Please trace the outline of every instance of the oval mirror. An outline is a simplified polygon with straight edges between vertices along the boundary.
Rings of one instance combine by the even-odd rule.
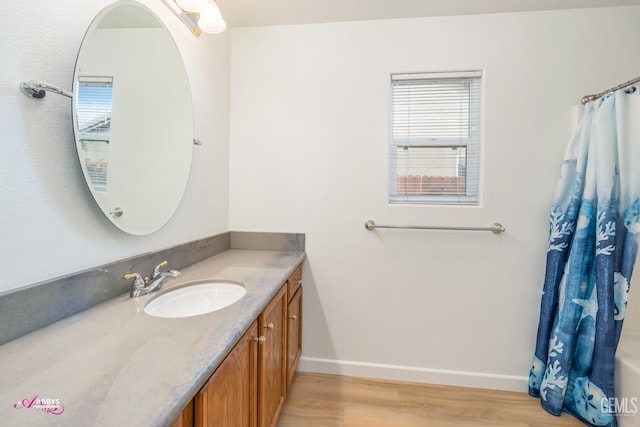
[[[85,35],[79,51],[74,74],[73,124],[78,155],[86,182],[96,202],[105,215],[120,229],[133,235],[144,235],[158,230],[169,221],[180,203],[189,177],[193,148],[193,111],[189,82],[181,56],[172,36],[157,16],[145,6],[130,0],[122,0],[103,9],[92,22]]]

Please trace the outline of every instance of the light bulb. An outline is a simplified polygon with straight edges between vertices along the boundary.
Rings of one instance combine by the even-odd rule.
[[[222,17],[219,9],[214,2],[210,2],[208,7],[200,13],[200,17],[198,21],[198,27],[204,32],[212,34],[217,34],[225,31],[226,27],[226,23]]]
[[[176,0],[177,5],[183,10],[187,12],[198,13],[202,11],[208,7],[208,0]]]

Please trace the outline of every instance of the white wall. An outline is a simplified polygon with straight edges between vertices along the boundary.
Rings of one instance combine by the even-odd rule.
[[[84,181],[76,152],[71,123],[71,104],[69,99],[49,94],[42,100],[29,99],[20,92],[18,85],[23,80],[36,79],[70,89],[76,57],[84,33],[94,16],[112,0],[96,0],[81,2],[66,0],[51,2],[29,0],[18,2],[5,2],[0,19],[0,184],[0,265],[2,269],[0,291],[6,290],[104,263],[228,231],[229,32],[216,36],[204,35],[196,39],[162,2],[154,0],[139,1],[154,11],[170,30],[183,56],[191,84],[195,117],[195,135],[205,144],[195,148],[190,178],[185,195],[172,220],[158,232],[147,236],[130,236],[115,228],[97,207]],[[153,169],[153,165],[140,165],[150,173],[162,173]]]
[[[232,29],[231,72],[230,228],[236,230],[275,230],[307,233],[308,262],[305,269],[304,338],[302,369],[414,380],[524,390],[533,352],[548,235],[548,212],[565,146],[572,130],[572,107],[584,96],[638,76],[640,68],[640,7],[581,10]],[[387,204],[387,154],[389,77],[393,72],[483,69],[482,203],[480,207],[437,207],[391,206]],[[500,221],[507,227],[507,234],[381,230],[368,233],[362,224],[371,217],[381,224],[478,226]]]

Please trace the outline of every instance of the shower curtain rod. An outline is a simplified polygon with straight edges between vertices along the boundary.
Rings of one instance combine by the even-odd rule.
[[[640,82],[640,77],[633,79],[626,82],[617,86],[596,94],[589,95],[582,97],[581,102],[584,105],[589,102],[597,99],[605,95],[639,82]]]

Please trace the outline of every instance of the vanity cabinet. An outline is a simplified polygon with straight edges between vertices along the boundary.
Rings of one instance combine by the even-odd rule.
[[[302,283],[302,265],[299,265],[294,271],[291,275],[287,281],[288,295],[288,300],[291,300],[295,294],[297,290],[301,287]]]
[[[302,347],[302,287],[298,287],[294,295],[290,297],[287,308],[287,388],[291,385],[301,353]]]
[[[293,377],[301,350],[301,325],[302,303],[301,270],[299,267],[284,284],[210,378],[171,427],[275,427],[285,399],[287,389]]]
[[[257,322],[255,321],[205,385],[195,397],[195,426],[238,427],[256,427],[256,412],[257,392],[256,388],[257,370],[257,351],[256,346],[258,330]]]
[[[267,339],[258,347],[258,358],[259,362],[258,371],[258,427],[272,427],[276,425],[277,419],[285,399],[287,383],[286,370],[286,331],[287,321],[286,317],[287,311],[287,288],[285,284],[267,306],[259,317],[259,325],[261,325],[263,336]]]
[[[288,301],[287,310],[287,387],[289,387],[293,379],[301,353],[302,346],[302,266],[300,264],[291,275],[287,282]]]
[[[194,403],[192,399],[188,404],[183,410],[178,418],[174,422],[171,427],[194,427]]]

